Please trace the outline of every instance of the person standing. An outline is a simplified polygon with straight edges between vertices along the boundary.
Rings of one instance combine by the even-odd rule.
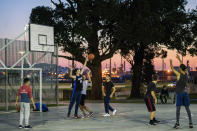
[[[74,84],[72,95],[70,101],[69,107],[68,110],[67,117],[70,117],[71,111],[74,104],[75,104],[75,109],[74,118],[81,118],[78,115],[78,110],[80,102],[81,97],[81,93],[83,86],[83,84],[82,75],[86,66],[88,59],[88,57],[86,57],[84,64],[81,70],[80,69],[76,69],[76,71],[75,75],[71,74],[73,73],[73,69],[71,67],[70,69],[70,73],[69,77],[73,79],[74,79],[74,83],[73,86]]]
[[[117,110],[112,108],[110,105],[110,100],[113,96],[116,90],[114,85],[111,80],[111,78],[109,74],[107,74],[106,77],[106,82],[103,83],[102,90],[102,94],[104,97],[104,103],[105,111],[105,115],[102,116],[108,117],[106,116],[110,116],[109,111],[109,110],[112,111],[112,115],[115,115],[117,111]]]
[[[88,84],[91,83],[90,72],[89,70],[87,74],[88,80],[86,79],[86,75],[82,75],[83,83],[83,88],[81,94],[82,94],[81,97],[80,104],[80,108],[82,112],[84,117],[85,117],[88,115],[86,115],[85,111],[86,111],[90,114],[88,116],[91,116],[93,115],[93,112],[85,105],[85,101],[87,92]]]
[[[188,85],[187,87],[188,77],[188,73],[187,68],[183,63],[183,62],[180,58],[178,54],[177,56],[175,57],[179,60],[180,64],[179,72],[174,69],[172,62],[172,60],[170,60],[170,65],[172,70],[175,74],[177,76],[176,89],[175,87],[176,97],[176,122],[174,128],[176,128],[176,129],[180,127],[179,121],[180,117],[180,114],[181,106],[185,106],[186,111],[188,115],[189,121],[189,128],[193,128],[191,113],[189,106],[190,106],[190,101],[188,93],[189,91]],[[186,89],[188,88],[188,90]]]
[[[19,105],[18,100],[19,102],[19,97],[21,97],[20,102],[20,123],[18,128],[22,129],[21,128],[29,129],[32,128],[29,123],[30,111],[30,101],[32,101],[34,109],[36,109],[35,103],[32,95],[32,90],[30,86],[30,80],[29,78],[25,78],[23,82],[24,84],[23,86],[19,88],[16,99],[16,106],[18,107]],[[23,122],[25,119],[25,126],[23,127]]]
[[[155,93],[156,95],[156,87],[157,79],[157,75],[153,75],[152,77],[152,81],[150,82],[149,83],[147,87],[147,90],[144,100],[148,110],[150,113],[150,119],[149,124],[151,125],[155,125],[161,121],[156,120],[155,115],[156,109],[155,104],[157,104],[157,99]]]
[[[160,99],[162,104],[166,104],[167,102],[168,96],[169,98],[169,93],[167,88],[166,85],[164,85],[161,91],[160,95]]]

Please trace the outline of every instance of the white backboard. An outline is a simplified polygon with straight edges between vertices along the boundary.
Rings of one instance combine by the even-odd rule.
[[[41,25],[35,24],[30,24],[29,27],[29,46],[30,51],[48,52],[54,52],[54,28],[50,26]]]

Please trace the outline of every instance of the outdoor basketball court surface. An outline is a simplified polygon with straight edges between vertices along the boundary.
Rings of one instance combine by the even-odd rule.
[[[130,130],[137,131],[143,131],[148,130],[157,131],[176,130],[172,128],[175,122],[175,105],[170,104],[164,105],[157,105],[157,116],[158,120],[161,120],[161,124],[156,126],[152,126],[148,125],[149,118],[148,120],[149,115],[144,104],[126,104],[112,103],[112,106],[118,110],[116,116],[106,117],[102,117],[102,114],[104,111],[103,103],[89,103],[88,106],[95,112],[94,116],[90,118],[78,119],[70,118],[66,118],[67,106],[51,107],[49,112],[45,113],[40,113],[36,112],[31,114],[30,120],[33,127],[32,131],[132,131]],[[17,129],[19,116],[19,113],[11,112],[13,113],[8,113],[0,112],[0,131],[10,131],[25,130],[23,129]],[[182,110],[182,115],[180,120],[181,126],[180,130],[185,131],[196,131],[197,127],[197,105],[193,104],[195,105],[191,105],[192,117],[193,115],[194,128],[189,130],[188,126],[188,122],[187,115],[183,106]]]

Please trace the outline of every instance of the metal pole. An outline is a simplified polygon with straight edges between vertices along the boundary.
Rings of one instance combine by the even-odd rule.
[[[164,58],[162,58],[162,81],[164,81]]]
[[[26,58],[24,57],[27,57],[30,52],[31,51],[28,51],[25,53],[26,54],[22,56],[15,64],[10,67],[13,68],[20,62]],[[31,67],[30,66],[30,68],[31,68]]]
[[[40,69],[40,112],[42,112],[42,69]]]
[[[51,54],[51,59],[50,70],[50,74],[49,74],[51,82],[50,81],[51,85],[51,90],[53,87],[53,76],[51,74],[53,71],[53,66],[52,68],[53,60],[53,54]]]
[[[6,45],[1,48],[0,47],[0,51],[1,51],[11,44],[17,39],[21,37],[23,34],[29,30],[29,28],[26,29],[28,30],[26,30],[22,33],[20,34],[12,40],[7,43],[6,44]]]
[[[8,107],[8,70],[5,70],[5,110],[8,111],[9,110]],[[7,45],[6,47],[7,43],[7,39],[5,39],[5,47],[6,45],[5,50],[5,64],[7,68]]]
[[[24,73],[23,69],[24,67],[24,58],[21,62],[21,87],[23,85]]]
[[[59,95],[58,88],[59,90],[58,83],[59,85],[58,76],[58,44],[56,44],[56,84],[55,91],[56,95],[55,93],[56,99],[56,104],[58,107],[59,103]]]
[[[110,67],[109,65],[110,71],[110,77],[111,75],[111,57],[110,60]]]
[[[35,89],[35,71],[33,71],[32,76],[32,89],[33,97],[35,98],[36,95],[34,94],[36,93],[34,89]],[[34,62],[34,52],[32,52],[32,65]]]

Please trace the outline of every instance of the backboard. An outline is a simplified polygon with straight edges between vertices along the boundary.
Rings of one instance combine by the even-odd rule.
[[[29,49],[30,51],[47,52],[54,52],[54,28],[50,26],[41,25],[35,24],[29,24]]]

